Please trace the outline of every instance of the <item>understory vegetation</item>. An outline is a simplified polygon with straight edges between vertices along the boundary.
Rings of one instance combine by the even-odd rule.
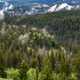
[[[55,14],[56,13],[34,16],[27,17],[13,18],[8,18],[8,16],[6,16],[7,18],[5,23],[4,21],[1,25],[0,23],[0,80],[80,80],[80,46],[79,48],[80,42],[79,44],[80,38],[80,24],[80,17],[78,13],[77,14],[72,12],[67,13],[63,15],[61,14],[63,13]],[[8,21],[12,20],[11,21],[11,22]]]
[[[8,28],[4,23],[4,28],[3,25],[0,29],[0,74],[1,80],[3,78],[7,78],[9,80],[78,80],[80,77],[79,78],[80,62],[80,53],[76,53],[74,54],[71,52],[66,51],[66,49],[62,46],[58,44],[57,43],[54,35],[50,34],[44,29],[30,28],[32,29],[26,29],[26,27],[22,27],[8,25]],[[4,80],[6,79],[3,79]]]

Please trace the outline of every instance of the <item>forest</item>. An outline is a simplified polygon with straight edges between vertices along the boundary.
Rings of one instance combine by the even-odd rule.
[[[57,40],[58,40],[57,42],[61,44],[62,46],[62,44],[68,46],[67,48],[69,47],[73,48],[73,50],[77,48],[77,50],[80,46],[77,44],[80,44],[80,36],[79,38],[80,34],[80,11],[78,10],[73,11],[75,10],[71,11],[64,11],[51,13],[43,14],[28,16],[21,16],[9,17],[8,14],[5,18],[5,22],[8,24],[15,25],[13,24],[18,25],[20,25],[18,26],[23,25],[29,27],[35,27],[39,29],[41,29],[45,28],[50,34],[54,34],[56,39]]]
[[[6,14],[5,16],[5,20],[1,22],[0,23],[0,80],[79,80],[80,78],[80,37],[80,11],[63,11],[61,12],[55,13],[41,14],[29,16],[20,16],[10,17],[10,16]]]

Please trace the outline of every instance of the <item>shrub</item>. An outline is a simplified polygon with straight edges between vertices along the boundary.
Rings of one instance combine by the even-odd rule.
[[[38,80],[38,75],[37,77],[38,74],[36,69],[32,68],[30,68],[27,73],[27,80]]]
[[[26,73],[27,72],[29,67],[27,63],[27,61],[26,63],[23,59],[22,63],[21,63],[19,68],[20,72],[20,78],[21,80],[25,80],[27,78]]]
[[[7,69],[6,71],[8,80],[9,79],[20,80],[20,74],[18,69],[10,68],[12,69]]]
[[[73,72],[72,72],[69,77],[70,80],[78,80],[78,74]]]

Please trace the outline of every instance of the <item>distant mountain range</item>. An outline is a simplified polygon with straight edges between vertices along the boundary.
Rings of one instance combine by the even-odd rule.
[[[2,11],[4,13],[6,13],[12,16],[17,15],[28,15],[43,14],[49,12],[53,12],[65,10],[71,10],[80,9],[80,0],[0,0],[0,11],[2,15]]]
[[[48,9],[48,12],[54,12],[67,10],[69,11],[72,10],[80,9],[80,5],[70,5],[67,3],[59,3],[61,4],[56,4],[52,6]]]

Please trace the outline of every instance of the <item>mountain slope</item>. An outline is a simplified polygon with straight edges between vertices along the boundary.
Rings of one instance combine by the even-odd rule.
[[[35,27],[37,27],[39,29],[45,29],[50,32],[50,33],[55,35],[57,40],[58,40],[59,43],[65,45],[66,48],[68,46],[73,48],[79,46],[80,46],[80,36],[79,38],[80,34],[80,10],[75,10],[70,11],[63,11],[51,13],[44,14],[38,15],[26,16],[12,17],[6,16],[6,20],[5,18],[6,24],[8,23],[10,26],[10,24],[15,26],[13,27],[16,27],[16,25],[19,25],[19,27],[24,27],[24,26],[28,28]]]
[[[7,12],[8,14],[12,16],[16,15],[20,15],[18,16],[23,15],[29,15],[42,14],[50,12],[62,11],[63,10],[71,10],[80,9],[80,0],[75,1],[77,0],[2,0],[4,1],[0,1],[1,6],[0,4],[1,11]]]
[[[64,10],[74,10],[72,9],[76,10],[74,9],[80,9],[80,5],[70,5],[66,3],[63,3],[59,4],[55,4],[55,5],[50,7],[48,10],[48,12],[54,12]]]

